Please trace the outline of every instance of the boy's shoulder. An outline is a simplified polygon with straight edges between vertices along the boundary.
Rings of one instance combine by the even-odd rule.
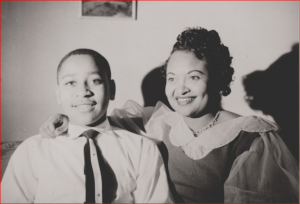
[[[156,143],[156,141],[150,138],[146,137],[145,136],[134,133],[131,132],[114,126],[111,126],[112,130],[120,139],[121,140],[127,143],[132,143],[136,145],[151,146],[156,146],[155,141]]]
[[[42,136],[38,135],[34,135],[24,140],[25,141],[18,142],[18,146],[17,144],[14,148],[10,155],[10,160],[12,159],[16,159],[17,161],[21,159],[21,160],[32,159],[36,158],[40,153],[39,149],[41,149],[41,143],[43,140]]]
[[[20,144],[17,148],[16,150],[21,151],[35,151],[42,148],[45,148],[46,144],[49,143],[50,140],[54,140],[50,138],[45,138],[43,137],[39,134],[36,135],[30,136],[30,137],[26,139],[22,142]]]
[[[27,138],[20,144],[21,148],[23,146],[33,145],[39,143],[41,141],[42,137],[41,135],[37,134],[38,135],[34,135]]]

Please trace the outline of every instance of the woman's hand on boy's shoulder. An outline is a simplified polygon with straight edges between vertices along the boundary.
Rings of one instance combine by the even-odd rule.
[[[47,138],[54,138],[58,136],[67,131],[68,127],[68,123],[69,121],[67,116],[62,114],[54,114],[39,128],[39,133],[42,137]]]

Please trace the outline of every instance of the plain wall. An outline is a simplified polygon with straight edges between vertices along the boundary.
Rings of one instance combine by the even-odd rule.
[[[142,1],[137,3],[137,20],[115,19],[111,20],[95,19],[83,19],[79,17],[80,1],[68,2],[47,1],[15,2],[1,1],[1,141],[20,141],[38,133],[38,128],[48,119],[51,114],[62,112],[56,101],[55,91],[56,79],[56,68],[61,58],[70,51],[77,48],[90,48],[98,51],[106,57],[110,63],[112,71],[112,75],[116,82],[117,92],[115,101],[111,102],[108,110],[108,114],[115,108],[119,108],[129,99],[136,100],[140,105],[144,103],[141,90],[141,83],[146,74],[163,63],[167,59],[178,34],[188,27],[200,26],[210,30],[215,29],[219,34],[223,43],[228,46],[233,59],[232,65],[235,69],[235,80],[232,84],[232,93],[222,99],[224,108],[242,115],[258,115],[272,120],[272,118],[250,108],[244,99],[245,93],[242,83],[242,77],[256,70],[264,70],[279,57],[285,53],[289,52],[294,44],[299,42],[299,2],[209,2],[191,1],[187,2],[173,1],[160,2],[150,1]]]

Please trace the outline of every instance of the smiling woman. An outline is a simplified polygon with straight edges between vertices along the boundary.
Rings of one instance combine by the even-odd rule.
[[[148,137],[157,139],[162,142],[159,146],[169,173],[169,184],[176,202],[191,202],[195,203],[218,202],[227,202],[231,203],[238,202],[299,202],[299,171],[295,160],[278,134],[279,127],[272,122],[253,116],[244,117],[222,109],[220,104],[222,96],[227,96],[231,91],[230,86],[234,69],[230,66],[232,58],[227,47],[222,44],[217,31],[208,31],[202,28],[192,28],[184,31],[179,35],[170,55],[163,68],[163,72],[166,77],[166,86],[165,93],[174,112],[159,102],[154,109],[144,108],[133,102],[129,102],[121,109],[115,110],[111,116],[116,125],[144,135]],[[143,117],[146,133],[133,123],[137,117]]]
[[[166,94],[173,109],[178,113],[185,117],[185,121],[190,127],[192,131],[196,132],[203,127],[210,121],[212,121],[215,116],[221,108],[221,95],[226,96],[231,92],[229,85],[232,80],[233,70],[230,66],[232,58],[227,47],[222,44],[219,36],[216,31],[208,31],[205,29],[200,28],[198,29],[189,29],[179,35],[169,58],[166,62],[163,71],[167,78],[166,89]],[[237,115],[224,110],[223,110],[220,119],[224,116],[231,118],[237,117]]]

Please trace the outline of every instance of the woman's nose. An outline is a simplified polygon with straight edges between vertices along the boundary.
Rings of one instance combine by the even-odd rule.
[[[178,89],[178,93],[182,95],[186,94],[186,93],[190,92],[190,90],[187,85],[185,81],[182,81],[179,85],[177,89]]]

